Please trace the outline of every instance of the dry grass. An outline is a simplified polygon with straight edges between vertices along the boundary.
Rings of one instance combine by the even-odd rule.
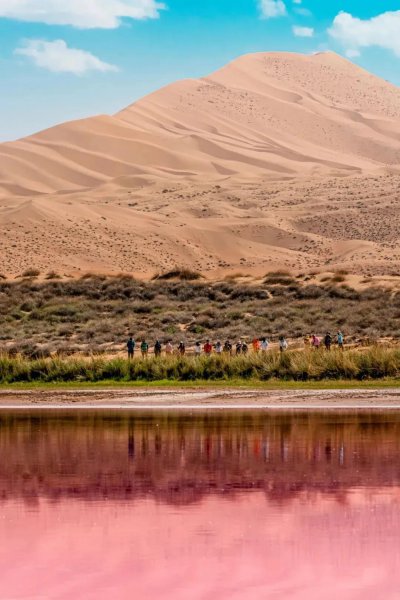
[[[54,382],[149,381],[190,381],[203,380],[207,381],[235,380],[264,381],[275,379],[291,381],[354,380],[393,378],[400,378],[400,349],[388,349],[373,347],[365,351],[302,352],[291,351],[284,354],[272,352],[261,355],[253,354],[233,358],[213,355],[209,357],[169,357],[128,360],[120,358],[110,359],[99,357],[88,359],[82,357],[54,358],[30,360],[20,357],[0,356],[0,383],[5,384],[28,382]]]

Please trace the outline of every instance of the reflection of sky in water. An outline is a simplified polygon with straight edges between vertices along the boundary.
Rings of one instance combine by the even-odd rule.
[[[400,586],[399,514],[400,500],[400,415],[280,415],[252,417],[248,415],[236,417],[223,416],[193,419],[84,416],[64,418],[0,417],[0,492],[1,496],[0,599],[154,599],[180,600],[292,598],[323,599],[398,599]]]

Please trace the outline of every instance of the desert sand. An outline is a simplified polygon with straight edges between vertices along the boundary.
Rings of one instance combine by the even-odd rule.
[[[257,275],[278,267],[299,271],[346,269],[363,275],[398,274],[400,267],[400,212],[398,208],[400,183],[400,89],[330,52],[309,56],[286,53],[262,53],[243,56],[207,78],[179,81],[142,99],[114,116],[100,116],[63,124],[21,140],[0,145],[0,273],[15,276],[33,266],[44,272],[54,269],[62,275],[77,275],[87,271],[114,273],[125,271],[146,277],[177,265],[191,267],[213,277],[237,271]]]

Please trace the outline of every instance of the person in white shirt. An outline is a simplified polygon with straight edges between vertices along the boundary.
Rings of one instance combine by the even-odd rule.
[[[222,345],[220,341],[218,341],[215,346],[215,351],[217,354],[221,354],[223,350],[223,349]]]
[[[285,352],[286,351],[288,347],[288,343],[284,336],[281,336],[279,339],[279,348],[281,353]]]
[[[260,346],[262,352],[266,352],[267,351],[269,346],[269,342],[266,338],[262,338]]]

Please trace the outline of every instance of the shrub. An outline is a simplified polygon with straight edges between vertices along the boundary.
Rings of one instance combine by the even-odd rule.
[[[275,271],[267,274],[264,281],[266,284],[273,285],[283,285],[281,286],[291,285],[296,283],[296,281],[291,274],[287,271]]]
[[[25,270],[20,276],[20,277],[25,278],[36,278],[36,277],[40,276],[40,271],[36,269],[32,268]]]
[[[200,273],[186,268],[176,268],[172,270],[161,274],[156,274],[153,278],[153,280],[167,280],[178,279],[182,281],[195,281],[204,277]]]
[[[55,271],[51,271],[49,272],[48,272],[45,278],[47,280],[52,280],[61,279],[61,276],[57,273]]]

